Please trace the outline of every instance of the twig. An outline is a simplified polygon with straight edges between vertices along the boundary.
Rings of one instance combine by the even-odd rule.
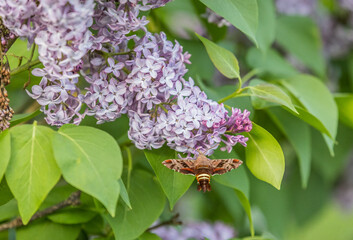
[[[29,222],[30,222],[43,217],[52,213],[68,206],[76,206],[80,204],[80,196],[81,192],[77,191],[72,194],[69,198],[57,204],[38,212],[32,216],[32,217]],[[19,217],[18,217],[6,223],[0,224],[0,232],[12,228],[20,227],[24,225],[21,218]]]
[[[41,63],[39,59],[35,59],[35,60],[28,62],[25,64],[19,67],[12,70],[10,74],[11,74],[11,76],[21,72],[24,71],[28,70],[32,67],[36,65]]]
[[[174,215],[171,219],[160,223],[147,229],[147,231],[152,231],[150,230],[156,229],[163,226],[168,225],[181,225],[182,223],[179,219],[178,221],[179,215],[179,213],[178,213]]]

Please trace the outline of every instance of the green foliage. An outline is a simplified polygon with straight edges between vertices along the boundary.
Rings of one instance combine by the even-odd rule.
[[[270,84],[258,79],[255,79],[250,82],[250,86],[248,87],[251,93],[253,106],[258,109],[262,108],[263,101],[259,101],[258,98],[260,98],[263,100],[270,102],[279,104],[285,106],[294,112],[297,113],[297,112],[290,98],[286,93],[281,90],[281,88],[273,84]]]
[[[48,216],[48,220],[49,219],[53,222],[61,224],[77,224],[84,223],[88,222],[94,218],[97,214],[96,212],[88,211],[88,210],[73,208],[75,209],[71,209],[59,211]]]
[[[306,65],[321,77],[325,76],[325,65],[324,58],[322,52],[322,46],[320,36],[320,34],[316,25],[310,18],[297,16],[281,16],[277,21],[276,38],[277,42]]]
[[[281,147],[274,137],[271,134],[261,127],[253,123],[253,128],[251,132],[246,134],[249,138],[247,145],[246,152],[246,164],[250,171],[258,178],[269,183],[275,187],[279,190],[281,183],[283,177],[285,164],[284,159],[283,153]]]
[[[254,228],[251,213],[251,208],[249,200],[249,193],[250,191],[249,186],[249,182],[248,177],[244,169],[244,166],[240,166],[236,171],[232,171],[222,175],[217,175],[213,177],[215,181],[225,186],[232,188],[235,192],[248,217],[250,225],[250,230],[252,237],[254,234]],[[234,152],[228,153],[217,151],[213,156],[220,159],[227,158],[237,158],[237,156]]]
[[[221,5],[219,2],[211,0],[199,0],[203,3],[209,8],[211,9],[219,15],[223,17],[245,34],[257,45],[256,35],[258,23],[258,8],[256,0],[247,0],[246,2],[242,0],[222,0]]]
[[[85,240],[93,238],[103,240],[138,239],[157,240],[161,238],[147,230],[155,221],[168,221],[174,213],[181,212],[181,221],[188,219],[213,222],[224,221],[236,229],[238,239],[250,240],[281,239],[353,239],[352,213],[348,211],[344,213],[332,202],[331,195],[337,195],[337,186],[342,184],[353,147],[353,61],[351,50],[336,59],[324,58],[319,25],[309,17],[280,15],[276,13],[275,0],[178,0],[167,4],[165,8],[153,9],[146,14],[151,32],[165,31],[168,39],[172,41],[176,40],[192,55],[188,73],[184,78],[191,76],[209,98],[224,104],[227,109],[235,108],[250,110],[254,128],[244,136],[249,138],[246,148],[236,145],[230,153],[217,150],[208,158],[213,159],[237,158],[245,162],[237,169],[211,178],[212,191],[204,194],[197,191],[193,184],[195,177],[180,174],[165,167],[161,161],[178,158],[178,153],[166,146],[156,149],[140,151],[134,147],[128,136],[129,122],[125,115],[113,122],[97,125],[95,117],[86,117],[80,126],[66,125],[58,129],[46,127],[41,112],[23,90],[23,86],[31,77],[30,87],[39,83],[40,78],[30,75],[31,68],[12,75],[10,85],[6,86],[11,100],[10,104],[15,110],[10,129],[0,133],[0,225],[19,216],[28,225],[0,233],[0,239],[52,239]],[[12,70],[26,62],[31,53],[25,41],[17,40],[8,53],[9,64]],[[35,212],[49,208],[66,200],[77,190],[82,191],[79,205],[58,210],[38,220],[29,221]],[[345,22],[349,16],[332,0],[323,0],[320,6],[341,22]],[[207,7],[228,21],[241,32],[225,27],[219,28],[203,16]],[[195,26],[188,25],[190,19],[196,22]],[[338,92],[333,95],[326,85]],[[20,125],[35,120],[40,123]],[[299,63],[291,61],[293,55]],[[39,55],[35,50],[34,59]]]
[[[268,110],[269,114],[278,127],[288,139],[288,140],[292,145],[298,157],[300,169],[302,185],[305,188],[309,179],[310,172],[311,166],[311,137],[310,130],[309,126],[299,119],[295,117],[289,113],[279,108],[272,108]]]
[[[120,179],[119,178],[118,182],[120,186],[120,196],[121,198],[124,202],[130,209],[132,208],[131,205],[130,200],[128,195],[127,190],[122,180]]]
[[[130,198],[132,209],[130,209],[123,205],[119,202],[114,218],[107,214],[104,215],[106,219],[113,229],[116,240],[122,239],[127,240],[134,239],[141,235],[152,223],[158,219],[164,208],[165,202],[165,198],[163,192],[158,183],[154,180],[152,175],[142,170],[137,170],[132,173],[133,180],[128,191]]]
[[[10,135],[8,130],[5,130],[0,136],[0,151],[1,155],[0,160],[0,183],[4,175],[10,159],[11,155],[11,140]]]
[[[229,51],[228,50],[218,46],[218,45],[207,39],[197,34],[196,33],[197,36],[202,42],[206,48],[208,54],[210,58],[215,66],[222,74],[228,78],[238,78],[240,77],[239,72],[239,66],[238,61],[234,55]]]
[[[279,77],[285,77],[292,76],[297,74],[297,72],[291,64],[286,61],[279,53],[272,49],[268,49],[266,52],[262,52],[260,49],[254,48],[249,48],[246,58],[249,65],[254,68],[258,69],[262,72],[267,73]]]
[[[6,179],[3,179],[0,183],[0,206],[5,204],[11,200],[12,198],[13,200],[13,196],[7,184]]]
[[[55,157],[62,171],[64,177],[67,182],[81,190],[99,199],[104,205],[112,216],[114,216],[117,201],[119,196],[120,186],[117,180],[120,178],[122,170],[122,157],[120,149],[115,140],[108,134],[94,128],[88,127],[75,127],[71,127],[61,128],[55,135],[53,139],[53,146]]]
[[[257,0],[258,10],[259,8],[258,15],[258,25],[256,33],[256,38],[259,47],[262,51],[267,52],[268,49],[271,45],[275,39],[276,20],[274,0]]]
[[[51,145],[51,139],[54,133],[54,131],[47,127],[39,126],[36,123],[32,125],[24,125],[12,128],[10,132],[11,134],[11,157],[6,172],[6,178],[11,191],[16,199],[17,200],[20,214],[24,223],[27,224],[31,217],[35,213],[50,191],[58,181],[60,177],[60,170],[56,163]]]
[[[352,115],[353,109],[353,94],[336,94],[335,96],[335,100],[338,108],[339,114],[339,118],[343,123],[352,128],[353,128],[353,113]],[[1,173],[0,175],[1,177]]]
[[[41,113],[40,109],[37,110],[31,113],[17,114],[15,114],[12,118],[10,122],[12,127],[16,125],[27,121],[30,120],[35,117],[41,114]]]
[[[299,75],[294,77],[283,80],[280,82],[297,98],[296,100],[310,112],[310,114],[317,118],[320,121],[327,131],[325,134],[330,138],[325,138],[327,144],[329,148],[332,156],[333,154],[333,149],[334,141],[336,137],[338,122],[338,110],[335,102],[332,95],[325,85],[318,79],[314,77],[306,75]],[[312,123],[311,119],[302,119],[306,121],[310,124]],[[315,123],[313,126],[319,129]]]
[[[151,151],[145,150],[145,154],[147,159],[152,167],[160,183],[163,190],[169,201],[170,207],[172,210],[177,200],[188,190],[188,189],[194,180],[194,176],[186,176],[179,173],[171,170],[164,166],[162,163],[164,160],[177,158],[175,153],[176,152],[165,146],[161,148]]]
[[[50,239],[55,240],[74,240],[78,237],[80,230],[79,226],[62,225],[48,221],[42,221],[40,222],[31,224],[31,226],[20,228],[16,233],[16,239],[21,240],[27,240],[31,239],[42,240],[46,240]]]

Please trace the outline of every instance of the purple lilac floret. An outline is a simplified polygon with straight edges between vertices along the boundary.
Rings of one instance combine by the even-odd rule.
[[[190,239],[201,240],[206,239],[204,238],[215,240],[227,240],[235,237],[235,232],[233,228],[221,222],[216,222],[213,224],[205,222],[196,222],[185,225],[179,232],[175,227],[168,226],[164,227],[160,227],[151,231],[156,234],[164,240],[186,240]]]
[[[165,5],[169,0],[140,1],[134,0],[108,1],[95,1],[66,0],[56,1],[44,0],[35,5],[32,1],[21,1],[9,0],[3,5],[13,16],[4,18],[4,23],[19,36],[28,38],[29,43],[35,42],[38,46],[39,57],[45,68],[32,70],[34,75],[42,77],[40,84],[32,87],[32,91],[27,93],[42,106],[41,110],[45,113],[48,124],[60,126],[67,123],[79,124],[86,115],[94,116],[99,124],[117,119],[123,114],[127,114],[130,120],[129,137],[139,149],[159,148],[165,144],[180,152],[197,153],[191,149],[208,150],[208,155],[222,143],[222,149],[230,152],[235,144],[239,143],[245,146],[248,139],[239,133],[250,131],[252,127],[248,111],[234,108],[230,116],[223,105],[207,98],[206,94],[197,87],[192,79],[187,80],[183,77],[187,71],[186,64],[190,64],[190,56],[177,41],[168,41],[164,33],[154,35],[147,31],[146,26],[148,22],[145,16],[140,16],[139,12]],[[77,85],[81,76],[88,85],[82,92]],[[26,6],[35,16],[25,14]],[[11,20],[21,19],[20,24],[14,25]],[[18,2],[21,7],[19,11],[12,6]],[[136,36],[136,31],[143,31],[144,35],[140,37]],[[4,12],[0,12],[0,16],[4,17]]]

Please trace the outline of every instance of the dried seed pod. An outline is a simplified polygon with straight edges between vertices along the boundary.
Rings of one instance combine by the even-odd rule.
[[[10,82],[10,71],[8,65],[4,64],[1,65],[0,74],[0,131],[2,131],[10,127],[10,121],[14,113],[13,109],[9,106],[9,102],[10,102],[5,86],[9,84]]]

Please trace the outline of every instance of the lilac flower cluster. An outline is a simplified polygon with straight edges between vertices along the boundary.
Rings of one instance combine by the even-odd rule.
[[[82,63],[82,59],[91,48],[92,44],[90,41],[92,34],[88,27],[92,26],[95,3],[91,0],[86,1],[74,0],[63,0],[59,1],[43,0],[38,2],[33,0],[8,0],[4,1],[0,1],[0,16],[3,20],[4,24],[15,34],[20,37],[28,39],[28,45],[35,43],[38,47],[39,59],[45,68],[34,70],[34,75],[42,77],[40,85],[33,87],[32,93],[27,92],[42,105],[41,110],[45,113],[47,122],[52,125],[61,125],[73,121],[77,123],[82,119],[82,115],[76,110],[80,109],[82,98],[80,91],[76,85],[79,75],[76,73]]]
[[[351,0],[340,0],[339,2],[342,8],[346,9],[353,12],[353,1]]]
[[[312,14],[315,12],[317,5],[317,0],[276,0],[276,4],[277,10],[281,13],[287,14],[290,15],[300,15],[307,16]]]
[[[220,240],[227,240],[235,237],[235,232],[233,228],[221,222],[216,222],[212,224],[205,222],[194,222],[196,223],[191,223],[184,226],[180,232],[175,228],[170,226],[157,228],[151,231],[161,237],[164,240],[186,240],[190,239],[201,240],[205,239]]]
[[[3,18],[10,29],[16,29],[15,33],[38,45],[39,57],[45,68],[33,70],[32,74],[42,77],[40,84],[32,87],[32,92],[27,93],[42,106],[41,110],[46,114],[48,124],[60,126],[67,123],[79,124],[86,115],[93,116],[101,123],[114,120],[123,114],[127,114],[130,120],[129,137],[139,149],[158,148],[165,144],[178,151],[191,153],[190,149],[210,150],[218,148],[219,144],[224,143],[223,150],[231,151],[232,147],[238,142],[245,146],[248,139],[238,133],[250,131],[252,127],[248,111],[242,112],[238,109],[233,109],[230,117],[223,105],[209,99],[194,83],[192,79],[185,80],[186,64],[190,64],[190,56],[177,41],[173,44],[164,33],[152,35],[146,28],[147,21],[145,16],[140,16],[140,12],[165,5],[169,0],[138,1],[134,0],[108,1],[96,1],[64,0],[53,2],[46,0],[41,1],[34,7],[31,1],[26,5],[22,0],[22,6],[28,6],[36,16],[28,15],[11,7],[16,0],[10,0],[6,7],[14,17]],[[88,86],[82,91],[78,88],[79,74],[83,77]],[[21,25],[11,25],[11,18],[23,19]],[[137,36],[137,31],[144,32],[142,37]],[[24,26],[31,21],[29,26]]]

